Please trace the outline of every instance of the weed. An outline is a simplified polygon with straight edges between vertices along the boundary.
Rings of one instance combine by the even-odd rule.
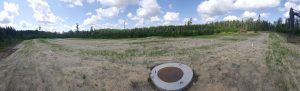
[[[38,39],[38,42],[43,43],[49,45],[50,45],[51,49],[51,50],[56,51],[62,51],[73,52],[73,50],[68,49],[62,46],[62,45],[51,43],[46,39]]]
[[[284,80],[280,79],[281,80],[276,81],[276,84],[280,90],[281,91],[289,91],[288,83]]]
[[[288,57],[292,55],[295,55],[295,52],[294,52],[283,45],[284,42],[285,44],[285,41],[279,38],[279,36],[274,33],[271,33],[269,34],[268,49],[266,53],[266,56],[265,61],[267,66],[270,70],[269,74],[272,74],[269,76],[272,76],[274,74],[279,74],[279,76],[281,76],[278,80],[277,78],[275,83],[277,87],[278,86],[281,91],[287,91],[290,89],[289,87],[295,88],[296,86],[294,81],[289,81],[290,77],[286,77],[284,76],[289,76],[285,74],[290,74],[289,72],[289,68],[288,68],[290,65],[284,63],[288,63],[292,60],[287,60]]]
[[[47,43],[45,44],[49,43],[46,39],[38,39],[38,41],[42,43]]]
[[[84,75],[83,74],[82,79],[86,79],[86,75]]]
[[[34,51],[34,44],[33,40],[27,40],[23,42],[23,46],[24,45],[22,49],[23,50],[18,51],[21,53],[25,56],[29,56],[33,54],[31,53],[34,53],[35,49]]]
[[[284,61],[286,56],[289,54],[290,54],[289,49],[281,45],[281,42],[284,42],[277,37],[279,36],[277,36],[273,33],[272,32],[269,36],[269,41],[268,45],[269,44],[266,57],[266,63],[269,68],[273,70],[280,71],[285,71],[287,69],[285,65],[283,64],[283,60]]]
[[[162,39],[158,40],[154,40],[146,41],[142,40],[142,41],[131,42],[128,44],[144,44],[157,43],[171,42],[173,41],[171,40]]]

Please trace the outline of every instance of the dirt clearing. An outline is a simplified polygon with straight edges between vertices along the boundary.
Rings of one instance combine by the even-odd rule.
[[[148,81],[150,67],[156,64],[167,62],[178,62],[187,64],[193,69],[198,76],[198,80],[187,90],[192,91],[300,91],[300,59],[299,55],[300,49],[299,45],[290,44],[285,42],[284,38],[274,33],[247,33],[245,34],[226,34],[205,36],[178,38],[169,38],[155,37],[127,39],[37,39],[25,41],[16,47],[18,50],[0,62],[0,91],[151,91],[155,90]]]

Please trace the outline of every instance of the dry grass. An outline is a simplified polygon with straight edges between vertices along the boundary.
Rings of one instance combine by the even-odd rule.
[[[198,81],[194,82],[188,89],[192,91],[200,90],[205,91],[269,91],[292,90],[297,90],[299,81],[300,65],[291,61],[285,63],[284,59],[297,59],[296,54],[290,53],[286,47],[283,47],[282,41],[274,36],[267,33],[222,33],[224,34],[203,36],[178,38],[168,38],[156,37],[125,39],[38,39],[25,41],[19,46],[19,50],[0,63],[0,78],[3,82],[0,82],[0,90],[27,90],[34,91],[38,90],[73,91],[143,91],[151,91],[156,90],[148,81],[149,72],[151,67],[157,64],[167,62],[179,62],[184,63],[190,66],[198,76],[197,77]],[[279,75],[286,72],[287,70],[287,75]],[[282,48],[279,50],[273,50],[276,48]]]

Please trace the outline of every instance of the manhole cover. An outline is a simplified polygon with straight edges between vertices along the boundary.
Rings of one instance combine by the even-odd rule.
[[[166,82],[170,82],[168,83],[172,82],[175,82],[181,79],[183,75],[183,74],[182,70],[176,67],[167,67],[160,69],[158,72],[158,77],[162,80]]]
[[[152,81],[155,86],[162,90],[172,91],[177,90],[181,90],[185,88],[192,80],[193,76],[193,72],[191,68],[184,64],[178,63],[165,63],[157,66],[152,69],[151,72],[150,76]]]

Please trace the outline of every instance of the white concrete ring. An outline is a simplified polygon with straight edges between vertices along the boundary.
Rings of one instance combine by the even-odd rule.
[[[188,66],[184,64],[178,63],[163,63],[165,64],[161,64],[155,67],[151,70],[151,72],[150,76],[152,81],[155,86],[162,90],[174,91],[178,90],[182,90],[191,82],[193,77],[193,73],[192,69]],[[163,68],[165,68],[166,67],[175,67],[181,69],[182,73],[183,71],[183,76],[179,80],[175,82],[171,82],[169,83],[162,80],[158,77],[158,71]]]

